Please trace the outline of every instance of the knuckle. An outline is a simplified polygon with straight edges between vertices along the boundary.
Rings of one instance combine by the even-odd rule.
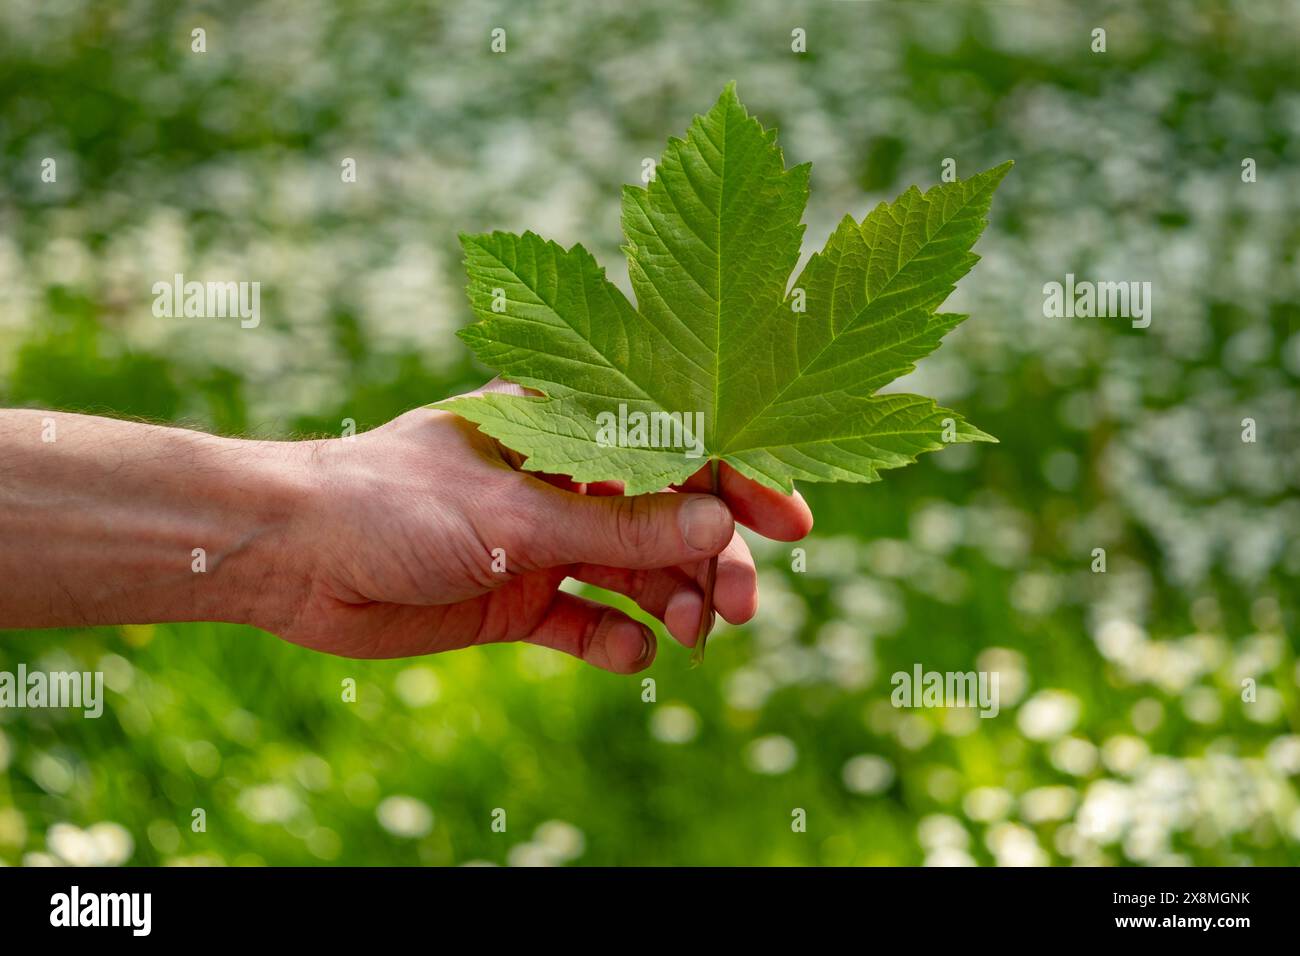
[[[631,496],[620,500],[616,506],[615,519],[615,533],[619,544],[622,549],[633,553],[642,551],[655,543],[657,534],[656,513],[650,508],[650,503],[645,497]]]
[[[626,595],[635,601],[639,602],[645,599],[650,585],[650,571],[643,569],[632,569],[629,573]]]
[[[586,661],[590,660],[590,653],[598,634],[609,618],[610,612],[606,611],[602,613],[589,615],[584,623],[579,636],[576,656],[582,660]]]
[[[509,558],[512,568],[532,569],[535,554],[546,542],[545,536],[537,535],[538,517],[521,480],[509,477],[485,483],[474,489],[475,506],[470,510],[482,516],[476,528],[480,540],[486,550],[501,548]]]

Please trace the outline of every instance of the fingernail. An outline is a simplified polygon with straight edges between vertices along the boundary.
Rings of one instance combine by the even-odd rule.
[[[715,550],[730,516],[727,507],[718,499],[711,496],[700,496],[688,500],[679,511],[679,524],[683,537],[688,545],[697,550]]]
[[[703,605],[702,596],[692,588],[686,587],[679,590],[670,598],[665,610],[664,619],[666,625],[671,621],[678,626],[673,634],[689,646],[697,634]]]
[[[651,656],[654,649],[653,637],[652,633],[648,627],[641,625],[641,633],[643,644],[643,650],[638,662],[646,662]]]

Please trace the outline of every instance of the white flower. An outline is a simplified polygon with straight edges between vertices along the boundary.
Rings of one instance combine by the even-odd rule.
[[[565,862],[580,857],[585,849],[585,837],[581,830],[568,822],[557,820],[548,820],[539,825],[534,832],[533,838],[535,843],[547,848],[560,860]]]
[[[994,787],[979,787],[968,792],[963,800],[963,810],[970,819],[982,822],[991,822],[1005,818],[1012,807],[1013,798],[1006,789]]]
[[[1044,690],[1030,698],[1020,709],[1017,719],[1018,727],[1027,738],[1040,741],[1054,740],[1065,735],[1075,726],[1080,715],[1080,702],[1072,693],[1058,690]]]
[[[383,800],[378,806],[376,812],[377,818],[384,829],[396,836],[405,838],[414,839],[425,836],[432,830],[434,823],[434,813],[426,803],[414,797],[403,795],[394,795]]]
[[[1039,845],[1033,832],[1027,828],[1018,824],[1003,822],[991,828],[986,838],[986,845],[993,854],[999,866],[1045,866],[1048,862],[1047,854]]]
[[[952,849],[964,850],[969,846],[970,834],[956,817],[945,814],[930,814],[920,820],[917,829],[918,842],[929,851]]]
[[[770,735],[754,740],[748,747],[746,757],[750,769],[757,773],[769,775],[778,775],[789,771],[797,762],[797,748],[789,738],[779,735]]]
[[[126,862],[133,852],[134,842],[129,832],[119,824],[111,822],[99,822],[84,830],[70,823],[54,823],[46,833],[47,850],[62,863],[73,866],[116,866]]]
[[[688,743],[697,736],[700,721],[693,709],[686,705],[674,703],[665,703],[654,710],[651,717],[651,733],[658,740],[665,743],[680,744]]]
[[[1077,799],[1076,791],[1067,786],[1047,786],[1033,789],[1023,794],[1020,800],[1021,815],[1027,822],[1035,824],[1066,819],[1074,809]]]
[[[860,794],[875,794],[883,792],[892,784],[895,774],[892,764],[884,758],[873,754],[864,754],[852,758],[845,763],[841,774],[846,787],[852,792]]]
[[[237,800],[238,807],[248,818],[258,823],[282,823],[287,821],[298,811],[300,804],[298,797],[293,791],[281,784],[266,784],[245,789],[240,794]]]

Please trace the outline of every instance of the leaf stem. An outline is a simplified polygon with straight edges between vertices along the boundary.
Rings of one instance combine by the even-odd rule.
[[[718,562],[718,557],[714,556],[709,560],[700,619],[697,631],[697,637],[690,661],[692,667],[698,667],[703,661],[706,641],[711,628],[713,601]],[[720,460],[715,458],[710,461],[711,477],[711,491],[716,497],[720,492]]]

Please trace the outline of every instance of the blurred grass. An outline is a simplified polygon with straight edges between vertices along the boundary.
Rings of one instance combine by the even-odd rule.
[[[186,423],[238,435],[337,434],[345,417],[362,429],[483,380],[451,333],[468,319],[454,234],[484,228],[532,228],[566,243],[583,240],[621,283],[617,191],[731,79],[763,122],[778,126],[788,162],[814,161],[806,250],[816,249],[838,217],[936,177],[943,157],[956,157],[960,174],[1014,157],[978,266],[951,302],[974,317],[907,385],[957,406],[1002,444],[947,450],[870,487],[804,489],[818,518],[804,573],[792,572],[790,548],[759,543],[764,604],[756,623],[717,635],[701,670],[663,639],[649,703],[640,680],[603,675],[537,649],[494,647],[408,662],[351,662],[322,657],[243,628],[207,624],[3,634],[0,667],[101,668],[111,689],[103,718],[0,709],[0,861],[167,863],[1005,864],[1300,863],[1300,706],[1296,692],[1300,315],[1300,102],[1295,91],[1296,7],[1280,3],[990,4],[670,3],[617,11],[595,3],[437,5],[415,12],[398,3],[167,5],[149,0],[110,7],[66,2],[5,4],[0,23],[0,401]],[[153,319],[149,286],[174,273],[264,282],[262,327]],[[1066,274],[1155,282],[1154,326],[1041,319],[1041,286]],[[997,719],[890,707],[890,675],[920,662],[928,670],[999,669],[1003,710]],[[1260,419],[1260,445],[1237,440],[1243,414]],[[487,53],[488,29],[508,27],[509,53]],[[1090,29],[1108,27],[1109,53],[1089,53]],[[808,29],[809,54],[788,52],[792,27]],[[358,183],[339,183],[341,158],[358,158]],[[208,54],[189,52],[192,27],[208,29]],[[1241,157],[1258,161],[1259,183],[1240,183]],[[1087,571],[1096,546],[1109,552],[1105,576]],[[58,183],[39,181],[42,158],[58,160]],[[1258,680],[1259,700],[1242,702],[1242,679]]]

